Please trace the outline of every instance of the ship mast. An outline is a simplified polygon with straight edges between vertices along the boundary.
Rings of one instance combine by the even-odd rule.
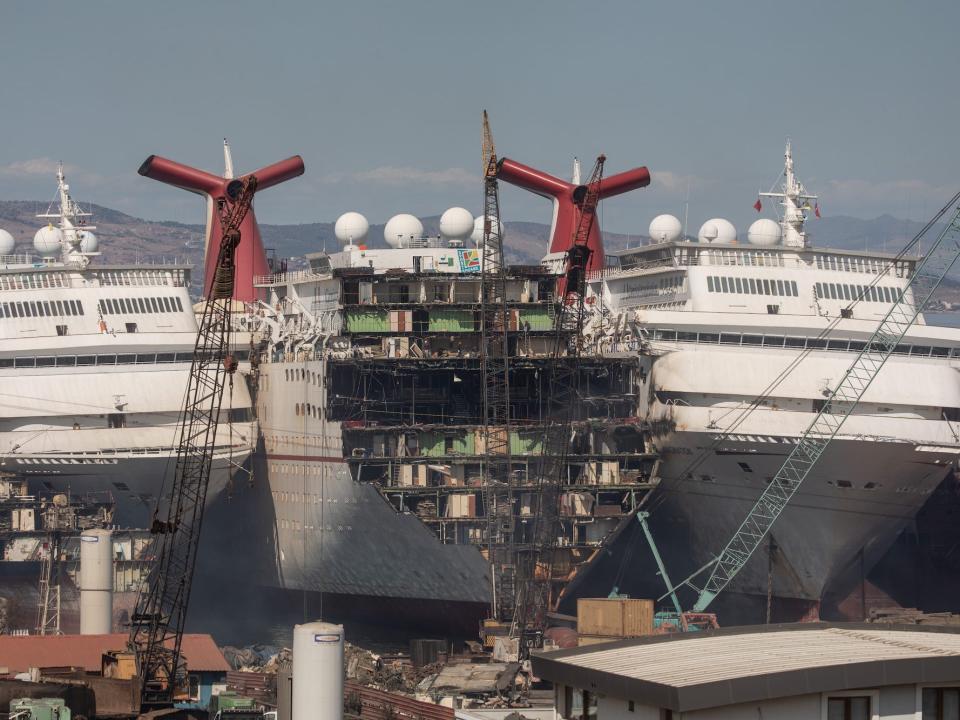
[[[85,256],[93,253],[84,253],[80,247],[84,232],[88,230],[95,230],[96,226],[86,224],[85,218],[93,214],[81,209],[79,205],[71,196],[69,192],[70,187],[65,178],[63,163],[59,162],[57,171],[59,207],[57,211],[53,212],[51,204],[46,213],[37,214],[37,218],[57,219],[59,228],[61,232],[61,254],[63,262],[79,262],[83,264],[90,261]]]
[[[786,145],[785,154],[784,180],[781,192],[762,192],[758,194],[762,197],[778,198],[783,209],[781,224],[784,247],[807,247],[807,239],[804,227],[806,219],[806,212],[811,209],[810,201],[816,201],[818,196],[808,194],[802,184],[795,178],[791,144],[789,138]]]

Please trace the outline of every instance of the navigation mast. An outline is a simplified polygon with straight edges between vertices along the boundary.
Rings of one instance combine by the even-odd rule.
[[[796,178],[794,171],[791,142],[788,138],[785,151],[784,181],[780,192],[760,192],[759,197],[779,198],[783,211],[781,222],[783,246],[803,248],[807,246],[807,239],[804,227],[806,219],[806,212],[811,209],[810,201],[817,201],[819,196],[808,194],[804,186]]]

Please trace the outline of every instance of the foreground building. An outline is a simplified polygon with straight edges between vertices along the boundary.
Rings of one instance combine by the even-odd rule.
[[[737,719],[776,718],[780,719],[867,720],[874,718],[915,718],[919,720],[944,720],[957,717],[960,706],[960,634],[953,629],[906,626],[810,623],[739,628],[682,635],[656,636],[541,654],[533,658],[533,673],[555,684],[557,717],[568,719],[622,720]]]

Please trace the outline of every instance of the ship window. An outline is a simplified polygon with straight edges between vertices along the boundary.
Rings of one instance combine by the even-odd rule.
[[[96,358],[96,364],[99,366],[112,365],[116,365],[116,355],[97,355]]]
[[[757,294],[757,286],[756,281],[753,277],[748,280],[750,294]]]
[[[869,289],[870,300],[874,302],[878,302],[879,300],[877,288],[876,286],[871,286]]]
[[[36,358],[36,367],[53,367],[55,364],[55,358],[51,356],[45,356]]]
[[[73,301],[76,305],[76,314],[82,316],[84,315],[84,311],[83,306],[81,301]]]
[[[739,345],[742,337],[738,334],[726,333],[722,333],[720,337],[720,344],[728,344]]]
[[[836,480],[837,487],[844,488],[852,488],[852,482],[848,480],[841,480]]]
[[[806,343],[806,338],[788,337],[785,340],[785,346],[789,348],[804,348]]]
[[[658,330],[657,335],[658,339],[665,340],[677,340],[677,333],[672,330]]]
[[[763,290],[763,294],[768,295],[772,294],[771,290],[770,283],[767,279],[762,280]]]
[[[82,355],[76,357],[76,364],[79,366],[91,366],[95,364],[96,360],[96,356],[90,355]]]
[[[745,345],[762,346],[763,337],[759,335],[743,335],[742,340],[742,344]]]
[[[14,367],[19,368],[31,368],[35,367],[35,358],[31,357],[24,357],[22,358],[15,358],[14,363]]]
[[[742,283],[742,279],[738,277],[739,278],[735,278],[736,292],[739,294],[743,294],[744,291]]]
[[[180,298],[175,296],[174,301],[178,312],[182,312],[183,310]]]
[[[783,347],[784,343],[784,337],[780,336],[765,336],[763,340],[763,347]]]
[[[71,367],[75,366],[77,360],[76,356],[58,356],[56,359],[56,367]]]
[[[719,335],[714,333],[699,333],[699,342],[704,343],[719,343]]]
[[[778,314],[779,312],[779,305],[773,304],[768,304],[767,306],[767,310],[768,314]]]
[[[931,353],[933,357],[947,357],[949,354],[949,349],[942,347],[933,347]]]
[[[67,335],[68,328],[67,325],[59,324],[56,327],[56,331],[58,336],[63,336]]]
[[[820,338],[809,338],[807,341],[807,348],[814,349],[825,349],[827,344],[827,340]]]
[[[159,353],[156,357],[156,363],[169,363],[175,361],[175,355],[172,353]]]
[[[707,282],[708,292],[715,292],[714,285],[714,280],[713,276],[708,276],[707,278]]]
[[[135,362],[136,358],[135,354],[118,354],[117,357],[117,364],[131,364]]]
[[[125,323],[126,333],[135,333],[138,331],[138,327],[137,323],[130,322]]]
[[[192,352],[185,353],[176,353],[175,362],[192,362],[193,356]]]
[[[911,349],[911,355],[918,356],[923,356],[925,357],[930,355],[931,348],[928,346],[913,346]]]
[[[140,313],[144,314],[148,311],[142,298],[136,298],[135,301],[136,305],[139,309]]]
[[[827,344],[827,350],[847,351],[849,342],[845,340],[830,339]]]
[[[798,288],[796,281],[789,281],[790,287],[791,287],[792,295],[795,297],[799,297]]]
[[[722,291],[725,293],[729,292],[727,278],[724,276],[720,278],[721,282]]]
[[[14,367],[14,360],[11,358],[0,358],[0,368]]]
[[[841,284],[840,288],[842,295],[842,299],[847,301],[851,300],[850,286],[847,284]]]
[[[751,467],[748,463],[742,462],[738,462],[739,467],[745,472],[748,473],[752,473],[753,471]]]
[[[683,342],[696,342],[698,338],[697,337],[697,333],[693,332],[684,332],[682,331],[677,333],[677,340]]]
[[[151,297],[148,301],[153,313],[158,313],[162,310],[158,307],[157,298]]]

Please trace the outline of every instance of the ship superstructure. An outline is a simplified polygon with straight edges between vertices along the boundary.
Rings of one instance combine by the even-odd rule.
[[[426,237],[419,219],[396,215],[384,228],[388,248],[366,247],[367,221],[355,212],[342,216],[335,229],[345,246],[340,253],[308,255],[309,269],[260,278],[255,284],[267,294],[256,314],[261,330],[257,409],[263,435],[265,464],[274,514],[278,583],[285,589],[402,600],[421,599],[475,604],[483,615],[491,600],[491,580],[485,551],[488,529],[481,463],[489,452],[510,452],[512,503],[519,543],[532,527],[532,495],[543,460],[543,422],[549,363],[565,361],[553,351],[558,276],[543,266],[509,266],[506,272],[510,364],[510,426],[483,431],[480,311],[482,218],[475,224],[469,212],[458,207],[443,213],[440,237]],[[584,358],[575,374],[578,399],[574,413],[567,475],[560,493],[561,526],[555,576],[559,590],[627,524],[652,484],[655,460],[646,447],[644,427],[635,412],[640,381],[635,357]]]
[[[197,330],[189,293],[190,269],[178,264],[100,264],[97,238],[86,214],[72,197],[61,166],[57,174],[58,194],[49,211],[39,216],[49,222],[34,235],[34,254],[16,254],[12,236],[2,232],[0,254],[0,469],[30,480],[31,492],[84,494],[109,490],[115,507],[113,522],[122,527],[146,527],[164,478],[172,471],[178,419]],[[224,489],[231,476],[251,455],[257,433],[248,389],[237,382],[223,404],[227,430],[218,434],[211,499]]]
[[[813,200],[794,176],[792,150],[787,145],[782,189],[762,195],[779,199],[783,211],[778,220],[760,219],[751,226],[747,243],[738,243],[733,224],[719,218],[705,222],[696,240],[683,238],[678,219],[661,215],[650,224],[651,244],[610,254],[613,262],[591,280],[597,299],[592,329],[599,353],[636,355],[650,376],[640,411],[658,430],[654,441],[662,456],[661,482],[651,522],[677,577],[708,563],[725,545],[833,387],[845,373],[911,275],[916,258],[811,246],[804,225]],[[841,592],[879,559],[960,457],[960,379],[960,331],[923,324],[922,317],[878,376],[774,529],[768,552],[756,554],[731,587],[743,594],[800,600],[800,607],[815,612],[826,588]]]

